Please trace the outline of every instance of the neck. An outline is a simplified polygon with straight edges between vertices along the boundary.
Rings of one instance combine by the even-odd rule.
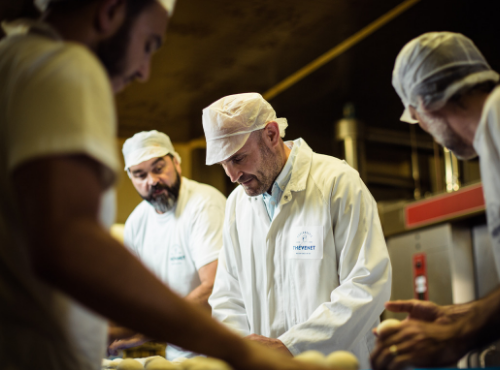
[[[288,159],[291,152],[291,150],[281,139],[281,143],[280,146],[278,150],[279,154],[279,156],[281,159],[279,166],[280,169],[272,182],[270,187],[267,191],[268,194],[272,194],[272,189],[275,182],[278,176],[279,176],[283,169]]]
[[[478,93],[468,94],[462,98],[459,104],[455,103],[447,103],[454,105],[445,109],[449,111],[448,120],[450,125],[456,132],[467,144],[472,145],[481,118],[484,105],[490,93],[479,92]]]

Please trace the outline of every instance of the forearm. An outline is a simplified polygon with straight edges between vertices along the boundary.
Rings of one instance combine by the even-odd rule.
[[[462,334],[468,344],[469,348],[476,348],[490,343],[499,338],[500,338],[500,288],[497,289],[482,299],[467,304],[467,313],[463,315],[461,320],[462,330]]]
[[[50,253],[39,254],[36,268],[41,277],[97,312],[127,327],[151,337],[170,342],[196,352],[227,359],[234,355],[230,352],[240,352],[244,346],[238,337],[213,320],[205,311],[187,302],[176,295],[157,279],[135,258],[121,245],[104,232],[97,223],[89,220],[81,220],[68,225],[58,234],[57,242],[50,246],[34,246]],[[211,340],[205,340],[209,332]]]
[[[209,298],[212,292],[213,288],[213,284],[207,283],[202,283],[190,292],[185,298],[187,300],[198,305],[203,308],[211,312],[211,307],[208,302],[208,298]]]

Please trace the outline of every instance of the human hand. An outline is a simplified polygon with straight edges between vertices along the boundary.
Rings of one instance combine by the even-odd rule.
[[[285,355],[290,356],[292,356],[291,352],[288,349],[279,339],[275,339],[255,334],[252,334],[248,336],[247,335],[246,339],[257,342],[261,344],[270,349],[272,349],[280,352]]]
[[[429,322],[441,323],[443,324],[453,322],[452,307],[454,306],[440,306],[432,302],[413,299],[411,300],[401,300],[386,302],[385,307],[388,311],[400,313],[405,312],[409,313],[407,319],[414,319]]]
[[[108,347],[108,355],[118,355],[118,350],[122,349],[126,349],[139,346],[149,341],[150,339],[141,334],[138,333],[126,339],[122,339],[113,341]]]
[[[385,330],[379,335],[375,349],[371,355],[371,364],[373,370],[387,369],[392,370],[402,369],[409,366],[414,367],[426,367],[445,366],[457,362],[468,350],[465,340],[461,338],[464,325],[461,321],[447,324],[437,323],[438,317],[432,323],[415,320],[405,320],[398,326]],[[424,305],[424,308],[431,308],[431,305]]]

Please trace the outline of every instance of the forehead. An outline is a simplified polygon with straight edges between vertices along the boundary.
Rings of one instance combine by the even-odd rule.
[[[165,157],[155,157],[140,163],[136,165],[130,166],[129,170],[132,172],[141,171],[147,170],[148,169],[154,166],[159,163],[164,163],[165,161]]]
[[[158,1],[154,1],[151,5],[147,6],[137,17],[135,21],[133,26],[133,30],[135,34],[140,33],[138,34],[158,35],[163,38],[166,28],[168,21],[168,13],[162,5]]]

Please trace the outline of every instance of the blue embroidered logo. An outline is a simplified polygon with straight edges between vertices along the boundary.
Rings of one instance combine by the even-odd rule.
[[[297,240],[296,245],[293,245],[292,247],[294,251],[313,251],[317,248],[316,247],[315,245],[310,245],[312,242],[312,238],[313,238],[311,233],[307,231],[302,231],[302,232],[298,234],[296,238]]]

